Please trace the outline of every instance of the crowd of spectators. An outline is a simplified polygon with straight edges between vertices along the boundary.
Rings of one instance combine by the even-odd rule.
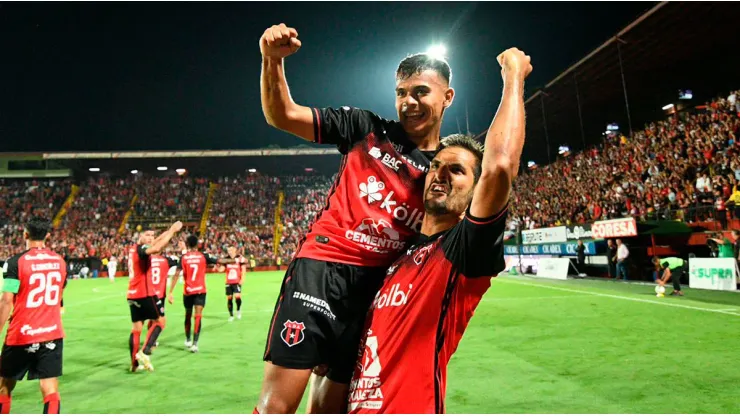
[[[726,229],[728,217],[740,218],[740,144],[737,139],[740,134],[740,104],[737,100],[737,91],[727,97],[719,98],[707,104],[705,109],[677,113],[663,121],[651,123],[629,137],[618,133],[607,134],[602,145],[579,153],[560,157],[555,163],[540,167],[520,175],[514,186],[510,225],[512,229],[519,225],[526,229],[581,223],[632,216],[641,220],[666,219],[680,219],[688,222],[716,220]]]

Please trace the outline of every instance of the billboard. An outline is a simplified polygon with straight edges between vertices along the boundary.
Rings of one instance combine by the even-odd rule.
[[[567,241],[567,234],[565,225],[560,227],[540,228],[542,229],[526,230],[522,231],[522,243],[526,244],[558,243]]]
[[[615,219],[595,222],[592,227],[592,235],[594,239],[604,239],[611,238],[630,237],[637,236],[637,227],[636,220],[632,217],[628,218]]]

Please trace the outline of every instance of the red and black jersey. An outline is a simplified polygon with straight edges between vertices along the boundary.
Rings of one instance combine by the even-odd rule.
[[[192,251],[185,254],[181,258],[181,266],[183,270],[184,283],[184,295],[202,294],[206,293],[206,269],[208,265],[217,264],[218,260],[214,257],[197,251]]]
[[[170,267],[170,263],[169,259],[161,255],[150,255],[150,266],[148,272],[149,283],[154,287],[154,291],[156,296],[161,299],[166,295],[166,289],[168,272]]]
[[[383,119],[369,111],[345,107],[339,109],[313,109],[316,143],[337,145],[343,157],[338,175],[330,191],[326,205],[313,224],[297,252],[295,257],[372,267],[387,267],[406,249],[409,241],[419,233],[424,213],[423,202],[423,191],[425,175],[428,170],[432,152],[421,152],[408,138],[400,123]]]
[[[149,278],[150,257],[146,252],[148,245],[135,245],[130,248],[128,260],[129,286],[127,299],[139,299],[152,296],[155,296],[155,289]]]
[[[33,248],[8,259],[4,267],[4,290],[15,292],[15,297],[13,309],[6,336],[5,344],[17,346],[46,342],[65,337],[62,325],[60,304],[67,275],[67,267],[63,258],[56,253],[46,248]],[[10,283],[14,279],[17,283]]]
[[[490,278],[504,269],[503,239],[507,209],[499,214],[485,219],[474,218],[468,212],[463,220],[451,229],[431,237],[422,237],[421,242],[413,246],[389,268],[384,284],[378,293],[367,318],[367,330],[350,388],[350,413],[443,413],[446,388],[446,371],[448,362],[456,349],[479,301],[490,286]]]
[[[246,261],[243,256],[238,255],[238,256],[234,258],[235,262],[230,264],[226,264],[226,285],[237,284],[241,283],[242,275],[242,268]]]

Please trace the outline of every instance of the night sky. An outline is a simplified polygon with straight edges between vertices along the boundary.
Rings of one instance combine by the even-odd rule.
[[[268,26],[283,22],[297,29],[304,46],[286,61],[287,75],[293,98],[302,105],[335,107],[347,105],[368,109],[388,118],[394,118],[394,70],[405,55],[423,51],[434,42],[444,42],[448,47],[456,98],[444,121],[443,135],[457,131],[458,119],[464,131],[467,102],[471,132],[480,132],[489,125],[500,98],[501,78],[495,56],[509,46],[517,46],[532,56],[534,71],[528,80],[527,97],[651,7],[655,3],[438,3],[434,2],[288,3],[0,3],[0,151],[247,149],[276,144],[283,147],[306,143],[267,126],[261,111],[259,93],[260,54],[257,40]]]

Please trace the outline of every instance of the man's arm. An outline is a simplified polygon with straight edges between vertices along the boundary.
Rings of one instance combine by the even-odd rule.
[[[3,330],[12,310],[15,300],[15,296],[18,292],[20,287],[20,283],[18,275],[18,256],[14,256],[7,260],[3,266],[3,282],[2,293],[0,296],[0,331]]]
[[[486,135],[481,175],[475,189],[470,209],[471,215],[478,218],[487,218],[501,211],[507,205],[513,181],[517,175],[525,137],[525,113],[523,96],[525,79],[532,70],[529,57],[515,47],[507,50],[497,58],[502,68],[502,77],[504,81],[503,94],[499,108]]]
[[[145,251],[147,255],[157,254],[161,252],[167,245],[177,232],[181,230],[183,225],[180,221],[176,221],[168,230],[155,240],[151,246],[147,247]]]
[[[263,34],[260,40],[260,49],[262,53],[262,68],[260,81],[262,110],[267,122],[272,126],[295,135],[308,141],[315,141],[314,124],[312,110],[308,107],[299,105],[291,98],[284,70],[284,58],[295,53],[301,46],[296,29],[287,27],[284,23],[268,28]]]
[[[11,292],[3,292],[0,298],[0,332],[4,328],[7,321],[11,313],[15,298],[15,294]]]

